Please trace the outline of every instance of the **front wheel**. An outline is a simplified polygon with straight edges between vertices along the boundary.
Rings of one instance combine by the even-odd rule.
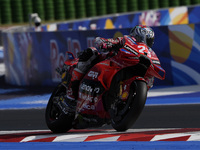
[[[70,113],[64,112],[63,111],[60,107],[60,101],[62,101],[63,100],[65,95],[66,95],[66,88],[61,84],[59,84],[54,91],[51,96],[48,102],[46,109],[45,115],[46,123],[48,127],[52,132],[57,133],[62,133],[66,132],[72,128],[72,123],[74,119],[74,113]]]
[[[146,102],[147,94],[147,87],[146,82],[142,81],[134,81],[131,85],[128,98],[127,98],[126,102],[125,102],[120,99],[119,93],[119,89],[120,88],[115,88],[121,86],[119,82],[114,83],[113,86],[116,87],[111,89],[113,89],[112,92],[111,104],[110,113],[112,126],[115,130],[120,131],[125,131],[131,127],[135,122],[141,113],[143,109]]]

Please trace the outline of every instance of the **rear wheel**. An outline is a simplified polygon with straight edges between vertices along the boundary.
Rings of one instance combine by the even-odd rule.
[[[119,95],[120,88],[120,82],[118,81],[119,82],[114,82],[111,86],[111,95],[113,95],[109,97],[110,103],[111,101],[110,107],[109,114],[110,112],[112,126],[115,130],[120,131],[124,131],[130,128],[135,122],[141,113],[144,107],[146,101],[147,95],[147,86],[145,82],[143,81],[134,81],[131,85],[129,93],[129,95],[126,101],[122,101],[122,100]]]
[[[66,88],[61,84],[59,84],[52,94],[48,102],[46,109],[45,115],[46,123],[48,127],[52,132],[57,133],[62,133],[66,132],[72,128],[72,123],[74,119],[74,115],[75,116],[73,112],[68,112],[60,107],[63,105],[59,102],[63,100],[65,95],[66,95]]]

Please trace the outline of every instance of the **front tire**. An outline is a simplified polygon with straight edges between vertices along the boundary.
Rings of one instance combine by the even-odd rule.
[[[64,133],[71,129],[72,127],[72,123],[74,119],[74,114],[70,113],[66,114],[62,111],[58,104],[58,99],[62,98],[66,93],[66,88],[61,84],[59,84],[54,91],[51,96],[48,102],[46,109],[45,115],[46,123],[48,127],[52,132],[57,133]]]
[[[122,102],[122,101],[118,95],[119,91],[119,88],[116,88],[117,86],[119,87],[119,82],[113,84],[114,87],[112,91],[113,92],[112,95],[114,94],[116,96],[112,96],[111,101],[111,108],[109,112],[110,112],[112,126],[115,130],[120,131],[125,131],[130,128],[131,128],[141,113],[143,109],[146,102],[147,94],[147,87],[146,82],[142,81],[134,81],[131,85],[128,98],[127,99],[126,103]]]

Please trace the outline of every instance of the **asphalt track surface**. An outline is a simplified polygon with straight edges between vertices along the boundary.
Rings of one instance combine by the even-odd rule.
[[[176,105],[174,106],[145,106],[144,110],[139,118],[133,126],[132,128],[140,129],[143,128],[199,128],[200,126],[200,105]],[[6,130],[39,130],[48,129],[46,125],[44,116],[45,110],[46,109],[30,109],[32,110],[26,109],[28,110],[1,110],[0,113],[0,129],[1,131]],[[103,128],[109,129],[113,128],[110,126],[106,126]]]

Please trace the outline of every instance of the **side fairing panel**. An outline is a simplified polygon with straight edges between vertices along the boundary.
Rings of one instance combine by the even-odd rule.
[[[114,75],[117,71],[116,67],[115,69],[114,69],[110,67],[110,61],[106,60],[97,64],[91,69],[90,69],[81,82],[79,88],[79,95],[77,107],[77,112],[81,114],[85,114],[99,116],[97,117],[103,118],[107,115],[108,115],[104,109],[104,106],[102,98],[104,93],[109,89],[110,83],[111,82]]]

